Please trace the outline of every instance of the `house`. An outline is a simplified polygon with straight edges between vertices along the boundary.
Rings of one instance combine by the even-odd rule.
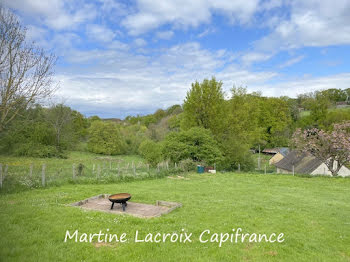
[[[279,148],[279,151],[269,160],[269,164],[272,165],[278,162],[284,158],[289,152],[289,148],[282,147],[284,148]]]
[[[279,161],[274,164],[277,168],[277,173],[290,174],[294,172],[299,174],[322,175],[332,175],[325,163],[313,156],[309,154],[305,153],[299,153],[295,151],[292,151],[286,155],[283,159]],[[350,176],[350,171],[346,166],[342,166],[338,173],[339,176]]]

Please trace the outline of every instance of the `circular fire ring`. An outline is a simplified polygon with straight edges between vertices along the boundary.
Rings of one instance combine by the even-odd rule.
[[[115,203],[120,203],[122,206],[124,212],[127,205],[127,201],[131,199],[131,195],[128,193],[117,193],[119,194],[114,194],[109,196],[109,200],[112,202],[111,209],[113,209]]]

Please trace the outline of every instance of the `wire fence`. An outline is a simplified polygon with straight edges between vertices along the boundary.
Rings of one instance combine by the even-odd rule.
[[[129,162],[107,161],[96,161],[87,163],[77,163],[62,165],[48,164],[48,163],[24,165],[18,165],[0,164],[0,191],[5,192],[20,191],[25,189],[55,186],[61,185],[65,183],[108,183],[122,181],[128,181],[142,179],[163,177],[167,175],[183,172],[183,168],[175,164],[170,166],[168,162],[163,162],[154,167],[142,162]]]

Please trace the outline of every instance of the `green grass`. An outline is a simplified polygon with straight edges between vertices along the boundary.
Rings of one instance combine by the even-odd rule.
[[[347,112],[345,111],[350,111],[350,106],[346,106],[348,107],[339,108],[333,107],[328,109],[329,112],[338,112],[342,111]],[[309,116],[311,112],[310,110],[305,110],[301,111],[299,115],[301,118],[304,117]]]
[[[350,255],[350,179],[319,177],[310,178],[281,175],[272,175],[221,173],[214,175],[188,174],[189,180],[167,178],[115,184],[71,185],[0,195],[0,261],[6,261],[350,261]],[[123,215],[116,215],[92,211],[85,211],[67,204],[103,193],[114,193],[116,192],[130,192],[133,196],[132,201],[150,203],[160,200],[181,202],[184,206],[160,218],[144,219]],[[242,227],[244,232],[269,234],[282,232],[286,235],[284,243],[224,243],[220,249],[217,243],[202,244],[197,240],[201,231],[208,229],[212,232],[230,232],[232,228]],[[90,233],[106,232],[107,228],[114,233],[127,233],[130,239],[129,243],[114,243],[97,247],[95,243],[86,243],[64,242],[66,230]],[[135,230],[141,231],[143,235],[148,232],[157,233],[179,232],[183,229],[194,234],[193,243],[133,243]]]
[[[128,180],[136,178],[131,165],[135,165],[136,174],[138,179],[156,174],[155,168],[149,170],[140,156],[132,155],[104,156],[86,152],[68,152],[68,159],[50,158],[12,157],[12,156],[0,155],[0,163],[5,171],[5,166],[7,166],[7,173],[4,179],[1,193],[5,193],[18,191],[22,191],[29,188],[37,188],[42,186],[42,164],[46,165],[45,174],[46,186],[55,186],[69,183],[106,183],[115,182],[121,180]],[[78,175],[78,164],[84,165],[82,174]],[[75,165],[76,175],[74,182],[73,180],[73,164]],[[33,166],[32,176],[30,176],[30,167],[31,163]],[[98,173],[99,168],[100,172]]]

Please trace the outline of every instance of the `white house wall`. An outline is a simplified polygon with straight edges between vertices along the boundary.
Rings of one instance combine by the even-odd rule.
[[[332,175],[332,174],[326,165],[326,164],[323,163],[310,174],[312,175]],[[347,168],[343,166],[342,167],[337,174],[340,176],[350,176],[350,170]]]

